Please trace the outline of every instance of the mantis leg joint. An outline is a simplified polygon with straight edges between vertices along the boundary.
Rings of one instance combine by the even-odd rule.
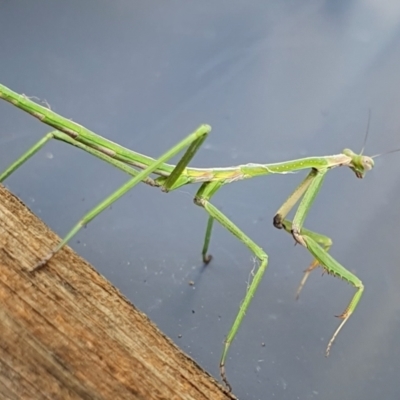
[[[283,218],[281,214],[279,213],[278,213],[274,216],[273,221],[273,225],[278,229],[282,229],[284,228],[283,223]]]
[[[195,196],[193,200],[194,204],[196,204],[198,206],[204,207],[206,202],[206,200],[205,199],[201,197]]]
[[[307,246],[307,244],[303,238],[300,232],[297,228],[292,228],[291,233],[293,237],[296,242],[297,243],[305,247],[305,248],[309,248]]]

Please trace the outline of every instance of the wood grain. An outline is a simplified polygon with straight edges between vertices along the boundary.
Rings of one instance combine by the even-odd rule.
[[[68,247],[64,249],[53,258],[45,268],[33,274],[29,272],[30,268],[53,247],[59,238],[38,219],[14,196],[0,185],[0,393],[1,399],[112,399],[203,400],[236,399],[233,395],[226,393],[219,384],[173,344],[171,340],[164,336],[150,320],[133,306],[126,298],[91,266]]]

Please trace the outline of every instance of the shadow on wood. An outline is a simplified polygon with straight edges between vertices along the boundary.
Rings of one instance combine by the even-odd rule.
[[[168,400],[177,399],[194,400],[235,399],[232,395],[225,393],[219,384],[176,347],[171,340],[164,336],[146,316],[137,310],[103,277],[69,248],[65,248],[53,258],[45,268],[33,274],[27,271],[60,240],[14,196],[0,185],[0,398],[5,399],[111,399],[159,399]]]

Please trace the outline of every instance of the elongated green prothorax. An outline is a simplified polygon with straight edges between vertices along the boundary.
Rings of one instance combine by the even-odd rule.
[[[50,268],[54,267],[50,261],[53,256],[66,245],[79,230],[128,191],[141,182],[155,187],[159,187],[166,193],[184,185],[196,183],[202,184],[194,198],[195,204],[204,208],[208,215],[208,219],[202,253],[203,262],[207,264],[212,260],[208,251],[214,220],[221,224],[252,252],[259,262],[258,267],[252,273],[237,314],[225,340],[220,363],[221,378],[230,390],[225,371],[225,364],[230,346],[234,339],[265,272],[268,264],[268,257],[264,250],[257,244],[211,202],[213,195],[226,184],[263,175],[292,173],[305,169],[310,171],[278,210],[273,220],[275,226],[289,233],[295,240],[309,251],[313,259],[304,276],[297,291],[297,297],[311,271],[319,266],[330,274],[348,282],[355,288],[355,293],[347,307],[340,316],[342,320],[327,345],[326,355],[328,355],[334,340],[359,303],[364,289],[362,282],[328,253],[333,241],[328,237],[304,228],[305,220],[329,170],[341,166],[349,166],[358,178],[363,178],[366,172],[374,167],[373,158],[345,149],[341,154],[328,156],[306,158],[270,164],[248,164],[225,168],[193,168],[187,166],[211,131],[211,127],[205,124],[200,126],[188,136],[158,158],[154,158],[135,152],[109,140],[31,100],[27,96],[18,94],[0,84],[0,97],[55,129],[40,140],[4,171],[0,176],[0,183],[14,172],[49,141],[53,138],[75,146],[123,171],[131,176],[128,181],[89,212],[71,229],[54,249],[45,249],[42,259],[31,261],[34,265],[31,272],[37,271],[48,263]],[[176,165],[166,164],[169,160],[180,152],[184,153]],[[288,220],[287,215],[294,208],[294,220]]]

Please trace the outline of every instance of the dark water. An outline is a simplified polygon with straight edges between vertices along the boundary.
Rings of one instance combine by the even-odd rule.
[[[81,1],[56,2],[40,0],[33,2],[0,1],[0,81],[14,90],[47,101],[54,110],[127,147],[157,157],[203,122],[213,125],[213,132],[193,162],[194,166],[227,166],[249,162],[266,162],[337,153],[347,146],[358,152],[362,146],[369,108],[373,111],[366,153],[373,154],[400,147],[400,6],[399,2],[312,1],[128,2]],[[315,272],[296,303],[294,292],[310,259],[306,251],[293,243],[289,236],[272,228],[272,216],[304,174],[279,175],[231,184],[218,193],[213,201],[270,255],[269,268],[232,348],[226,369],[235,393],[242,399],[399,399],[398,371],[400,366],[400,208],[400,153],[377,159],[375,168],[362,182],[346,169],[331,171],[305,225],[333,237],[332,255],[362,279],[366,289],[359,307],[338,338],[328,359],[323,356],[325,347],[338,322],[333,316],[342,312],[354,291],[345,282]],[[191,202],[196,187],[186,187],[167,195],[142,184],[102,214],[72,241],[71,246],[108,278],[185,351],[217,378],[221,346],[245,291],[254,262],[247,249],[217,225],[210,248],[215,257],[207,269],[202,269],[200,254],[206,221],[206,213]],[[61,143],[51,143],[6,182],[8,187],[61,236],[86,212],[125,181],[127,176],[86,154]],[[0,102],[0,170],[5,167],[50,129],[7,104]]]

